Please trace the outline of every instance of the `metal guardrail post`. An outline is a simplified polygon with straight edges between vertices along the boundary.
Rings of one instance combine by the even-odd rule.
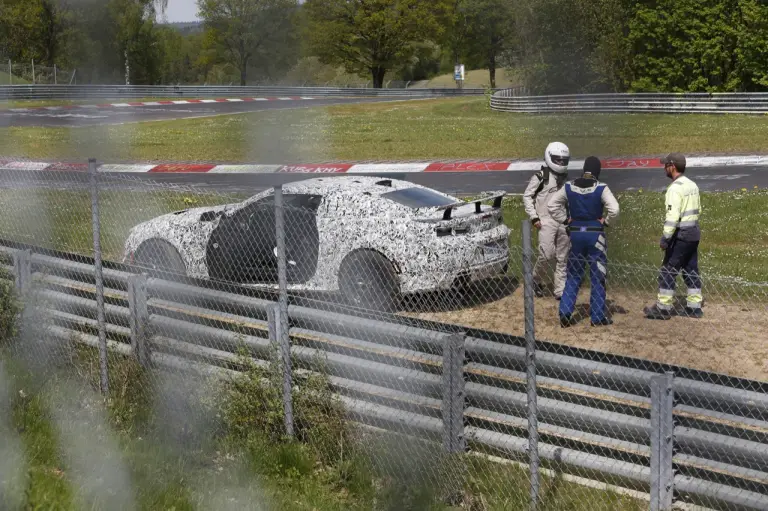
[[[143,274],[141,275],[133,275],[128,278],[127,286],[130,318],[131,342],[134,356],[139,364],[144,368],[148,368],[150,361],[149,340],[147,330],[149,323],[149,318],[147,300],[147,276]]]
[[[289,332],[283,328],[283,322],[280,318],[282,316],[279,303],[267,309],[268,317],[268,325],[270,341],[275,349],[276,354],[282,370],[282,396],[284,415],[285,434],[289,437],[294,437],[294,420],[292,402],[292,373]]]
[[[527,219],[522,221],[523,264],[524,282],[525,335],[526,343],[526,370],[527,392],[528,440],[528,446],[530,477],[530,509],[534,511],[537,509],[540,496],[539,455],[538,440],[538,413],[536,380],[535,339],[533,261],[532,232],[531,222]]]
[[[13,260],[13,264],[14,278],[16,290],[20,297],[24,297],[31,287],[31,260],[32,254],[31,250],[15,251],[12,258]]]
[[[89,161],[89,176],[91,195],[91,204],[95,273],[95,279],[97,310],[97,317],[99,348],[100,372],[100,390],[105,395],[109,392],[107,350],[105,316],[104,289],[102,259],[100,236],[99,192],[96,160],[92,158]]]
[[[651,378],[651,454],[650,458],[651,468],[651,498],[650,507],[651,511],[670,511],[673,505],[674,483],[673,457],[674,453],[674,427],[673,410],[674,404],[673,373],[668,372]]]
[[[443,339],[443,369],[442,373],[443,391],[442,411],[443,427],[443,443],[445,451],[450,454],[463,453],[466,448],[464,429],[465,386],[464,375],[465,345],[465,338],[463,334],[446,334]]]

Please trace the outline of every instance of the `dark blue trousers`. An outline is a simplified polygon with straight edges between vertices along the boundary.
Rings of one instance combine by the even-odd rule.
[[[585,232],[571,231],[571,248],[567,264],[567,277],[564,292],[560,301],[559,312],[560,316],[569,316],[573,314],[587,262],[590,267],[591,284],[590,303],[590,314],[592,322],[599,322],[605,319],[606,301],[606,292],[605,288],[607,257],[607,246],[604,232]]]
[[[694,309],[701,308],[702,298],[702,285],[698,265],[698,253],[699,241],[689,241],[674,239],[666,251],[662,267],[658,277],[659,291],[657,304],[659,308],[669,310],[673,308],[677,275],[682,273],[683,279],[687,287],[687,306]]]

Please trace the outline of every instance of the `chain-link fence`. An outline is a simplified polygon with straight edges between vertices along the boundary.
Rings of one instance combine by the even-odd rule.
[[[37,64],[33,61],[25,62],[15,62],[9,59],[4,59],[0,58],[0,76],[3,77],[4,83],[0,83],[0,86],[7,85],[32,85],[36,84],[53,85],[61,84],[66,85],[77,84],[76,77],[76,70],[66,69],[56,65],[52,66],[45,66]]]
[[[503,192],[461,200],[395,179],[363,176],[320,177],[242,195],[153,182],[145,176],[112,173],[94,164],[57,178],[55,187],[41,188],[50,174],[32,169],[3,171],[0,226],[3,269],[22,305],[4,304],[0,313],[19,317],[14,330],[2,333],[9,359],[41,374],[70,381],[73,374],[151,418],[140,423],[179,448],[228,432],[262,446],[287,443],[311,451],[318,466],[347,485],[368,488],[370,508],[413,509],[457,506],[468,509],[767,509],[768,503],[768,400],[766,396],[765,329],[768,295],[766,285],[700,274],[679,279],[669,318],[648,320],[642,309],[669,295],[671,276],[660,278],[660,267],[611,261],[611,231],[600,234],[607,257],[581,261],[539,257],[538,231],[509,217]],[[689,295],[703,294],[703,316]],[[112,465],[110,473],[119,481],[124,468]],[[572,281],[584,269],[580,290]]]

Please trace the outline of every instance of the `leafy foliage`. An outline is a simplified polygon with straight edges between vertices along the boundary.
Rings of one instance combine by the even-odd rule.
[[[294,44],[292,33],[292,26],[297,7],[297,0],[198,0],[200,15],[205,22],[211,41],[218,45],[225,56],[226,61],[238,69],[240,76],[240,85],[246,85],[248,66],[257,61],[261,66],[273,66],[279,63]]]
[[[405,66],[413,57],[417,49],[416,42],[439,40],[444,30],[444,21],[448,11],[447,1],[407,0],[307,0],[305,7],[309,20],[307,34],[313,51],[323,62],[344,65],[348,72],[362,75],[369,74],[375,87],[382,87],[387,70]]]

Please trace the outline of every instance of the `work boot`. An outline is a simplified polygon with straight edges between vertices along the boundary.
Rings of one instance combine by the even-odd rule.
[[[644,313],[647,319],[662,320],[667,320],[671,319],[671,312],[668,310],[659,308],[658,305],[655,305],[644,308]]]
[[[685,317],[697,319],[703,318],[704,314],[702,309],[700,308],[695,308],[685,307],[684,311],[685,313]]]
[[[560,324],[562,328],[567,328],[576,324],[576,320],[571,316],[573,315],[560,315]]]
[[[592,321],[590,326],[608,326],[613,324],[614,323],[612,319],[607,317],[596,322]]]

